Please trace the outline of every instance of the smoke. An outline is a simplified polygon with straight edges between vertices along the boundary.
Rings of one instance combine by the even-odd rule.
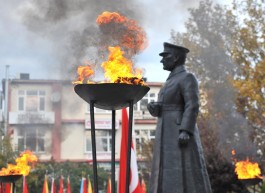
[[[56,64],[54,64],[54,68],[51,68],[51,74],[56,69],[60,74],[58,78],[69,77],[75,78],[75,74],[76,66],[82,64],[85,60],[91,63],[98,63],[103,59],[98,55],[99,45],[99,41],[101,37],[100,30],[96,23],[97,16],[101,14],[103,11],[118,12],[128,17],[139,21],[141,15],[133,3],[134,2],[119,0],[108,1],[102,0],[50,0],[46,1],[36,0],[30,0],[20,5],[20,12],[22,15],[24,24],[30,31],[51,42],[51,48],[53,52],[53,57],[56,57]]]

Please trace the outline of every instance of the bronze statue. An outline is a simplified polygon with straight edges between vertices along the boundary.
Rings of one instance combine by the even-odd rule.
[[[208,175],[205,164],[204,156],[196,121],[199,110],[199,92],[197,80],[193,74],[186,71],[184,64],[185,64],[186,56],[189,50],[186,48],[168,43],[164,43],[164,51],[158,55],[163,57],[161,61],[163,64],[163,69],[171,72],[164,85],[161,89],[158,96],[158,101],[149,103],[147,107],[151,115],[158,118],[154,148],[153,159],[149,184],[149,193],[212,193]]]

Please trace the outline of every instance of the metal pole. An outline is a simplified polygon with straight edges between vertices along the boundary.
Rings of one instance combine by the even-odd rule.
[[[111,161],[111,192],[114,193],[115,193],[115,122],[116,124],[115,119],[115,110],[112,110],[112,145],[111,152],[112,150]]]
[[[15,187],[15,182],[12,182],[12,193],[15,193],[16,192]]]
[[[94,193],[98,193],[98,187],[97,170],[97,163],[96,152],[96,148],[95,131],[95,124],[94,109],[94,105],[95,101],[90,101],[90,111],[91,127],[91,132],[92,148],[93,164],[93,171],[94,187]]]
[[[133,115],[133,101],[130,101],[129,104],[129,124],[128,133],[128,137],[127,152],[128,152],[127,157],[126,174],[126,193],[129,193],[129,188],[130,172],[131,155],[132,133],[132,129]]]
[[[5,112],[5,116],[4,118],[5,120],[4,124],[5,122],[4,129],[4,133],[5,137],[7,135],[8,119],[8,112],[9,94],[8,92],[9,88],[8,90],[9,82],[9,65],[6,65],[6,71],[5,86],[5,109],[4,107]]]

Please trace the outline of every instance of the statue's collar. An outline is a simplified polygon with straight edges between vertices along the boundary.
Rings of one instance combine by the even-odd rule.
[[[175,75],[176,74],[181,72],[186,71],[186,69],[184,65],[180,65],[178,66],[172,70],[170,74],[169,75],[168,79]]]

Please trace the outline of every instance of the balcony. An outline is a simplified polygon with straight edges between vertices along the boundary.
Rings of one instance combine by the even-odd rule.
[[[55,116],[54,112],[9,112],[9,124],[54,124],[55,120]]]

